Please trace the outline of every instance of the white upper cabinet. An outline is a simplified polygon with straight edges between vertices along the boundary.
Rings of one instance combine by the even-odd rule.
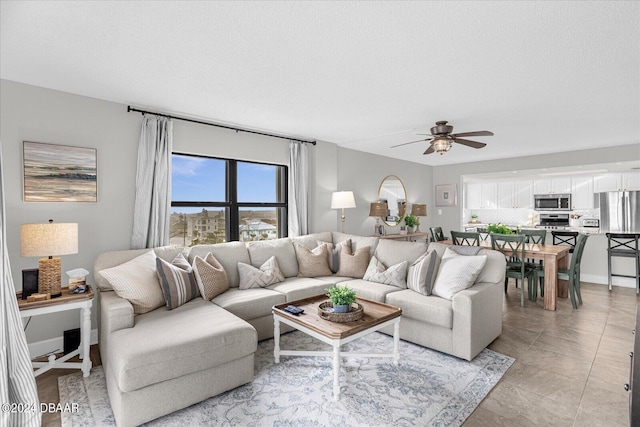
[[[599,175],[594,177],[594,193],[613,191],[636,191],[640,190],[640,172],[618,173]]]
[[[628,173],[622,174],[622,183],[623,191],[636,191],[640,190],[640,172],[633,173]]]
[[[589,209],[593,208],[593,177],[575,177],[571,179],[572,209]]]
[[[498,207],[497,198],[497,182],[474,182],[465,184],[466,195],[465,193],[466,203],[466,209],[495,209]]]
[[[562,178],[544,179],[538,179],[534,180],[533,185],[533,193],[538,194],[571,193],[571,178]]]
[[[533,204],[532,181],[505,181],[498,183],[498,208],[504,209],[519,208],[531,208]]]

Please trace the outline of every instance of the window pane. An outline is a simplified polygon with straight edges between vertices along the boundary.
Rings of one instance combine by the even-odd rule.
[[[239,210],[239,237],[240,241],[247,241],[268,240],[278,238],[278,208],[247,208]]]
[[[224,202],[226,199],[225,193],[226,165],[226,160],[215,159],[184,155],[172,154],[172,201]]]
[[[277,173],[279,166],[253,163],[237,162],[237,176],[238,202],[279,202],[276,195],[277,183]]]
[[[170,223],[170,245],[192,246],[198,244],[210,244],[226,242],[226,209],[220,208],[213,208],[207,209],[187,207],[172,207]]]

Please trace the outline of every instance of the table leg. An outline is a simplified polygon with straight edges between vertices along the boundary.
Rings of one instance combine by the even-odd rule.
[[[399,340],[400,336],[399,329],[400,323],[399,321],[394,323],[394,337],[393,335],[394,340],[393,359],[395,365],[398,365],[400,356],[399,351]]]
[[[333,392],[334,400],[339,400],[340,396],[340,385],[339,381],[340,367],[340,345],[338,342],[334,342],[333,347],[333,368],[334,372],[333,387]]]
[[[557,260],[555,255],[544,255],[544,262],[545,275],[544,284],[545,289],[544,298],[544,309],[555,311],[556,309],[557,281]]]
[[[83,307],[81,310],[82,314],[81,333],[81,347],[82,347],[80,352],[83,356],[82,369],[84,377],[89,377],[92,364],[90,356],[90,341],[91,319],[91,307]]]
[[[277,365],[280,361],[280,322],[276,316],[274,316],[274,356],[275,362]]]

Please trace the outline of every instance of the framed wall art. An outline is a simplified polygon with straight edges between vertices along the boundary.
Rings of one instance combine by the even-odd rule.
[[[44,143],[23,141],[23,201],[28,202],[97,202],[97,150],[93,148],[77,147]]]
[[[445,207],[457,206],[457,184],[444,184],[435,186],[436,192],[436,206]]]

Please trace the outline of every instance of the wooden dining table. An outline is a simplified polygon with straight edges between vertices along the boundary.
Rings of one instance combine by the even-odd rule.
[[[559,297],[564,298],[568,298],[568,280],[557,280],[557,273],[559,269],[567,269],[569,264],[569,246],[543,244],[525,243],[525,258],[543,260],[544,264],[545,277],[544,284],[544,310],[556,311],[556,299]],[[480,246],[488,249],[492,249],[490,241],[481,241]],[[446,240],[438,243],[452,245],[452,240]]]

